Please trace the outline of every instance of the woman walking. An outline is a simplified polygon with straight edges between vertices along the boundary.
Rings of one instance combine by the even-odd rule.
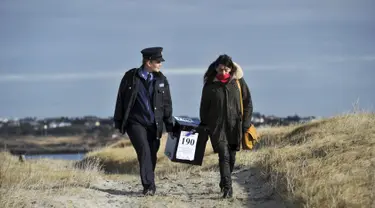
[[[204,86],[202,92],[200,108],[200,115],[201,125],[207,127],[214,153],[218,153],[221,180],[219,185],[223,194],[223,198],[230,198],[233,196],[232,181],[231,176],[235,162],[236,152],[240,150],[241,141],[243,134],[251,125],[251,118],[253,110],[252,101],[249,89],[243,77],[243,70],[239,65],[233,62],[230,56],[224,54],[219,56],[209,67],[204,76]],[[243,117],[241,110],[240,93],[242,93],[243,105]],[[241,91],[238,86],[237,81],[240,83]]]

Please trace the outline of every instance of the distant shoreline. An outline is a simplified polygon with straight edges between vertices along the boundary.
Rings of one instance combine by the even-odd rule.
[[[120,137],[115,139],[107,138],[86,138],[83,136],[74,136],[70,137],[20,137],[11,139],[7,138],[0,138],[0,151],[6,151],[14,155],[34,155],[57,154],[80,154],[89,152],[106,146],[115,143],[125,138]]]
[[[55,150],[33,150],[15,149],[17,150],[11,149],[0,149],[0,151],[4,151],[4,150],[9,152],[13,155],[38,155],[57,154],[81,154],[86,153],[92,151],[92,149],[89,150],[85,149],[77,149]]]

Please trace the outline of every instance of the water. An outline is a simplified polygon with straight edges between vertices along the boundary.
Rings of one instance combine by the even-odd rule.
[[[68,160],[81,160],[86,155],[83,153],[76,153],[72,154],[47,154],[29,155],[25,155],[26,159],[51,159]]]

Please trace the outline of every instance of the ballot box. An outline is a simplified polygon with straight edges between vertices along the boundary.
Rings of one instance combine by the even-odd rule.
[[[168,133],[168,136],[164,154],[173,162],[185,163],[195,165],[202,165],[205,150],[208,137],[206,133],[198,130],[197,128],[200,122],[198,118],[182,117],[174,117],[176,126],[173,133]],[[192,133],[195,128],[198,132]]]

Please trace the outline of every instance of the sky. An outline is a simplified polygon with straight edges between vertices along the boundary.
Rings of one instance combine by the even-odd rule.
[[[269,115],[284,116],[297,114],[303,116],[332,116],[352,110],[353,104],[358,102],[361,108],[374,112],[375,90],[375,2],[368,0],[328,0],[302,1],[294,0],[272,1],[268,0],[258,1],[249,0],[229,1],[217,0],[193,1],[133,1],[66,0],[62,1],[38,0],[32,1],[0,0],[0,117],[31,117],[78,116],[93,115],[103,117],[113,116],[115,101],[120,80],[128,69],[140,66],[142,48],[162,45],[165,61],[162,70],[170,81],[173,103],[174,115],[198,116],[203,74],[210,63],[223,53],[229,54],[244,69],[245,79],[251,91],[255,111]]]

